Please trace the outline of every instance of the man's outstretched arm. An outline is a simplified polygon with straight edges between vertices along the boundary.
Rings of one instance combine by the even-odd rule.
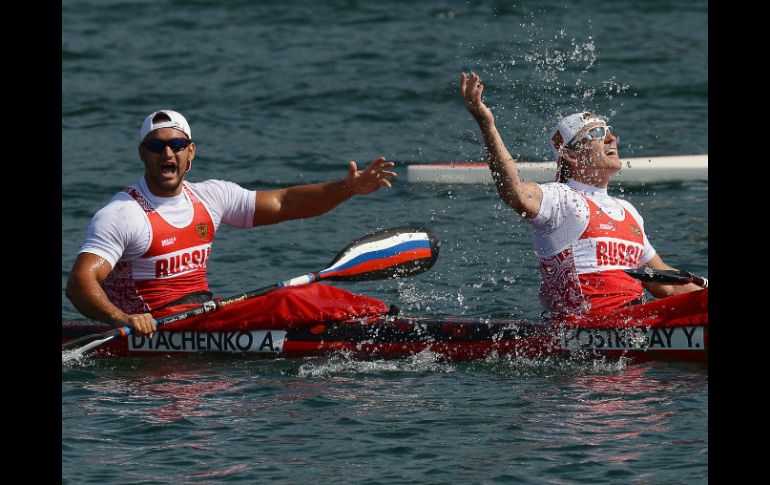
[[[395,172],[389,171],[395,163],[385,161],[384,157],[376,158],[365,170],[358,170],[356,162],[349,162],[348,174],[345,179],[323,183],[303,185],[280,189],[257,192],[253,226],[273,224],[289,220],[319,216],[327,212],[355,195],[369,194],[383,187],[392,187],[389,177],[396,177]]]

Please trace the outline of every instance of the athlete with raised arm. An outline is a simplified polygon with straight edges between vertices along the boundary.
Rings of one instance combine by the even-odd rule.
[[[546,311],[558,314],[586,314],[643,302],[644,288],[658,298],[702,289],[695,284],[673,285],[640,281],[629,276],[622,270],[636,268],[671,269],[657,253],[647,238],[642,217],[628,201],[609,196],[607,189],[611,177],[621,168],[616,137],[604,119],[589,112],[579,112],[563,117],[551,130],[550,145],[557,162],[556,182],[543,184],[522,180],[519,176],[516,162],[507,149],[495,125],[493,113],[482,101],[484,86],[476,72],[460,76],[460,92],[467,109],[479,125],[488,154],[489,167],[501,199],[520,214],[532,226],[534,250],[540,261],[541,275],[540,301]]]

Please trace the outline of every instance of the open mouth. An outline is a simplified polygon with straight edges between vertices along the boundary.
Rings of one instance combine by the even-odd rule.
[[[176,164],[171,162],[165,162],[160,165],[160,170],[162,175],[172,175],[176,174],[177,168]]]

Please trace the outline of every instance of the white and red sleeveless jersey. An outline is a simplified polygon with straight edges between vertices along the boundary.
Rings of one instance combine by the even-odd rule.
[[[545,310],[563,314],[584,314],[599,310],[618,307],[644,296],[641,282],[629,276],[622,270],[640,267],[654,256],[655,252],[644,234],[642,218],[629,202],[607,196],[606,189],[599,189],[569,180],[568,184],[543,184],[544,201],[539,214],[533,219],[535,252],[540,260],[541,274],[540,301]]]
[[[182,227],[172,226],[133,186],[123,190],[128,194],[140,205],[149,223],[151,237],[148,250],[138,258],[126,261],[119,261],[102,285],[110,301],[127,313],[139,313],[151,311],[174,301],[189,293],[208,290],[206,275],[206,265],[211,253],[211,245],[216,229],[208,210],[184,182],[183,189],[193,208],[193,216],[190,223]]]

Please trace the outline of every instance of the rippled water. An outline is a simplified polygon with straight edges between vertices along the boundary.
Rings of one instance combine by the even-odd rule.
[[[65,1],[62,15],[62,290],[89,219],[113,194],[142,175],[136,151],[138,125],[149,111],[167,106],[187,115],[199,152],[189,180],[224,178],[256,190],[344,177],[348,159],[364,163],[380,155],[403,162],[482,159],[481,137],[456,93],[460,70],[476,70],[486,81],[485,94],[511,152],[535,161],[549,158],[545,134],[560,114],[586,108],[608,115],[621,138],[621,157],[708,153],[707,2],[544,2],[522,5],[503,2],[252,2]],[[62,368],[62,478],[65,483],[263,482],[305,483],[310,480],[374,483],[518,482],[523,483],[706,483],[708,474],[708,371],[684,365],[527,361],[500,359],[469,363],[441,363],[428,354],[400,361],[355,361],[341,357],[294,361],[212,357],[91,360]],[[539,272],[531,247],[529,227],[499,201],[493,186],[411,185],[398,179],[391,190],[352,200],[322,217],[245,231],[222,227],[209,266],[211,288],[224,297],[324,267],[348,242],[376,229],[412,223],[429,225],[442,240],[440,259],[428,273],[406,280],[339,284],[345,288],[399,305],[405,313],[537,317]],[[670,183],[628,188],[611,185],[611,191],[633,202],[643,215],[652,243],[668,263],[708,277],[708,184]],[[79,316],[62,294],[62,317]]]
[[[269,362],[251,360],[184,358],[148,362],[132,359],[68,370],[64,390],[64,423],[82,423],[66,431],[63,446],[66,476],[74,481],[163,482],[170,475],[185,481],[209,480],[250,481],[276,480],[302,484],[311,478],[374,483],[489,481],[596,483],[679,483],[705,480],[708,444],[705,435],[692,430],[707,428],[707,375],[691,368],[656,365],[588,364],[494,360],[459,364],[437,363],[429,354],[399,361],[356,362],[338,358]]]

